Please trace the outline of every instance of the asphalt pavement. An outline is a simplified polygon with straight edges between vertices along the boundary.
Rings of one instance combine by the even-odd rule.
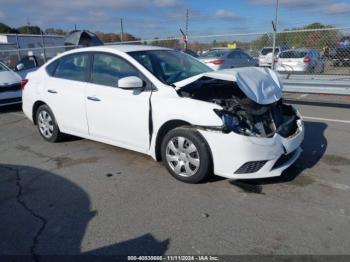
[[[299,160],[280,177],[271,179],[236,181],[214,177],[208,182],[196,185],[184,184],[172,178],[161,164],[144,155],[119,148],[83,139],[74,138],[55,144],[45,142],[35,128],[17,107],[1,109],[0,117],[0,255],[22,254],[33,255],[101,254],[108,255],[127,254],[131,255],[198,254],[350,254],[350,116],[348,107],[328,106],[319,102],[296,105],[305,117],[306,137],[302,146],[304,151]],[[287,98],[298,101],[303,97],[296,95]],[[238,153],[233,149],[228,154]]]

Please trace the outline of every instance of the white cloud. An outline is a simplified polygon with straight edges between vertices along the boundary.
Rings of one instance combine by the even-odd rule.
[[[216,17],[220,19],[227,20],[240,20],[241,18],[240,16],[233,12],[228,11],[223,9],[218,10],[215,14],[215,18]]]
[[[338,15],[336,14],[341,14],[350,13],[350,4],[348,3],[340,2],[342,3],[336,3],[329,5],[324,9],[325,13],[329,14]]]
[[[177,0],[153,0],[153,2],[156,6],[163,7],[170,7],[179,5],[179,1]]]
[[[322,4],[328,1],[324,0],[280,0],[279,3],[280,6],[283,7],[301,8],[310,7],[316,5]],[[276,4],[276,0],[250,0],[251,3],[257,5],[274,5]]]

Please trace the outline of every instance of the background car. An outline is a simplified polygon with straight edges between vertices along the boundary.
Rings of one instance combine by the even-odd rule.
[[[219,48],[221,49],[212,49],[204,54],[200,57],[198,59],[210,67],[215,70],[232,68],[243,67],[253,66],[257,66],[257,61],[246,53],[241,49]]]
[[[324,70],[324,62],[318,50],[314,49],[291,49],[286,51],[281,52],[275,60],[276,68],[277,71],[309,73],[322,73]]]
[[[21,82],[22,78],[16,73],[9,68],[7,66],[0,62],[0,106],[2,106],[21,103],[22,90],[21,89]]]
[[[347,37],[342,37],[337,43],[335,50],[331,56],[333,63],[334,66],[341,66],[341,65],[345,66],[349,66],[350,64],[350,36],[345,36]]]
[[[262,67],[270,67],[272,64],[273,58],[272,54],[273,50],[273,47],[264,47],[260,52],[258,60],[259,60],[259,66]],[[275,56],[278,56],[280,52],[290,49],[285,46],[276,46],[275,49]]]
[[[16,65],[13,70],[16,72],[24,79],[28,73],[35,71],[40,66],[38,60],[36,56],[32,55],[30,55],[23,57]]]

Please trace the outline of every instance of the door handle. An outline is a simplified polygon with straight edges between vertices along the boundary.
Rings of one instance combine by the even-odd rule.
[[[99,98],[95,97],[88,96],[87,99],[93,101],[101,101]]]
[[[47,92],[53,94],[57,94],[57,91],[50,89],[48,89]]]

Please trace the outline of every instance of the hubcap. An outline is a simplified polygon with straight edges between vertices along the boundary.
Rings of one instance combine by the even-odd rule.
[[[200,160],[198,151],[196,147],[190,139],[183,137],[173,137],[168,143],[166,149],[166,156],[167,162],[172,170],[178,175],[186,177],[190,177],[196,173],[200,165]]]
[[[54,128],[52,119],[50,115],[47,111],[44,110],[39,113],[38,120],[39,129],[41,133],[44,137],[49,138],[53,135],[53,132]]]

